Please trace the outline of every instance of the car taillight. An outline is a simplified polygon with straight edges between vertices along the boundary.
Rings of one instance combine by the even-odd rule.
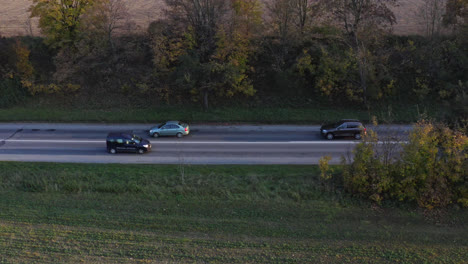
[[[185,126],[185,132],[189,131],[188,130],[187,126],[186,128]]]
[[[364,134],[368,133],[365,131],[368,129],[364,128]]]

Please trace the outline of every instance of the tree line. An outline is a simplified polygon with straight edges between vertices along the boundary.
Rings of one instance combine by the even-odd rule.
[[[292,96],[343,105],[349,104],[370,107],[375,104],[403,101],[419,102],[426,101],[448,104],[452,111],[449,115],[458,122],[468,119],[468,74],[468,0],[424,0],[423,15],[427,31],[422,36],[397,36],[392,33],[392,27],[396,22],[392,7],[398,4],[398,0],[273,0],[269,1],[249,0],[164,0],[163,16],[155,18],[144,32],[137,31],[124,0],[32,0],[31,17],[38,17],[43,38],[0,38],[1,106],[16,104],[24,95],[77,94],[87,97],[137,96],[167,103],[199,102],[206,108],[229,99],[251,100],[272,97]]]

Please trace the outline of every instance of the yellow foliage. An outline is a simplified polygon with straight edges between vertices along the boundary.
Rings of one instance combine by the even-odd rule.
[[[30,52],[28,48],[23,45],[20,41],[17,41],[15,45],[16,61],[17,59],[16,65],[16,69],[20,76],[22,80],[29,80],[33,79],[34,69],[32,65],[29,60],[29,58]]]
[[[319,167],[321,172],[320,175],[321,179],[326,180],[328,180],[332,178],[332,174],[331,174],[333,171],[332,167],[331,169],[329,163],[332,157],[328,155],[326,156],[324,156],[319,159]]]
[[[67,85],[66,83],[66,92],[71,93],[73,93],[78,92],[81,87],[80,85],[68,83]]]
[[[34,69],[32,65],[29,60],[30,50],[25,46],[18,40],[15,44],[14,49],[16,56],[16,72],[19,77],[21,81],[22,86],[30,90],[33,85],[34,75]],[[14,74],[11,72],[7,74],[7,78],[14,78]]]
[[[66,94],[76,93],[81,87],[80,85],[72,84],[69,83],[62,86],[52,83],[53,84],[45,85],[42,84],[38,85],[33,85],[27,86],[30,94],[33,95],[43,94],[47,95],[54,94],[61,94],[68,93]]]
[[[21,80],[21,82],[22,86],[28,89],[33,86],[33,83],[31,81],[27,80]]]
[[[411,175],[411,181],[402,181],[401,186],[404,191],[401,195],[417,201],[420,206],[428,209],[445,206],[456,200],[463,204],[468,197],[468,192],[464,186],[467,177],[468,143],[468,138],[464,135],[454,131],[442,125],[435,125],[426,121],[422,121],[418,123],[410,134],[410,143],[404,147],[403,159],[406,164],[402,173],[405,175]],[[416,182],[423,182],[424,184],[417,185]],[[454,201],[454,195],[459,196]]]
[[[46,36],[49,43],[55,46],[60,46],[74,44],[78,35],[82,16],[95,1],[96,0],[32,0],[33,4],[29,10],[31,13],[31,17],[39,17],[39,27],[41,28],[41,32]]]
[[[199,91],[198,90],[194,88],[195,89],[191,89],[190,92],[192,95],[198,95],[199,93]]]

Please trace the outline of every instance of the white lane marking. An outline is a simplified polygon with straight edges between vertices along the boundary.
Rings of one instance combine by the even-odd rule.
[[[153,144],[358,144],[363,141],[285,141],[275,142],[267,141],[263,142],[243,141],[149,141]],[[51,140],[43,139],[45,140],[27,139],[6,139],[5,142],[20,142],[43,143],[104,143],[107,141],[101,140]],[[383,144],[387,143],[394,144],[406,144],[408,141],[379,141],[378,144]]]

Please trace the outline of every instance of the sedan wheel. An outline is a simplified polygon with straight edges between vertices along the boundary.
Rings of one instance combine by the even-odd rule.
[[[361,135],[362,134],[357,133],[359,134],[355,134],[354,137],[356,140],[360,140],[362,138]]]
[[[334,139],[334,135],[332,133],[328,133],[326,136],[327,139],[330,140]]]
[[[141,154],[145,153],[144,152],[144,150],[142,149],[138,149],[138,153]]]
[[[153,132],[152,137],[157,138],[159,137],[159,134],[158,133],[154,133]]]
[[[182,138],[183,134],[179,132],[180,133],[178,133],[175,135],[179,138]]]
[[[110,150],[109,148],[109,153],[114,154],[116,154],[116,149],[112,148]]]

